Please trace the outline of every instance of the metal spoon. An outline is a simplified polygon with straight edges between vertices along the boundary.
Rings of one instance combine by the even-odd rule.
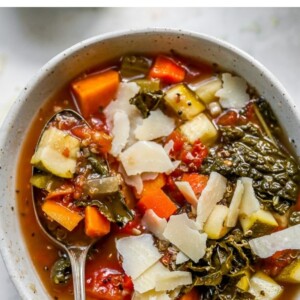
[[[55,244],[65,251],[68,255],[71,263],[73,282],[74,292],[74,300],[85,300],[85,267],[86,257],[90,247],[98,240],[96,239],[88,238],[84,233],[82,226],[79,229],[79,238],[76,238],[77,234],[73,235],[71,239],[65,240],[59,239],[55,236],[46,227],[45,220],[40,218],[41,212],[40,206],[39,208],[35,197],[36,194],[34,189],[32,185],[32,195],[34,211],[38,224],[47,237]],[[48,128],[50,123],[52,122],[59,116],[71,118],[71,117],[84,122],[88,125],[81,115],[74,111],[69,109],[65,109],[55,114],[50,118],[45,126],[42,131],[39,139],[37,143],[37,148],[39,144],[41,137],[46,129]],[[36,170],[33,166],[33,174],[36,174]]]

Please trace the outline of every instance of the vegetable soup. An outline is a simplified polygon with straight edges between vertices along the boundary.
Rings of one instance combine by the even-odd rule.
[[[38,112],[25,141],[19,163],[17,193],[21,222],[31,258],[42,281],[53,299],[73,299],[72,272],[68,256],[49,241],[38,227],[33,210],[31,188],[35,195],[37,211],[44,226],[51,235],[65,244],[97,238],[98,242],[90,249],[86,264],[86,299],[126,300],[175,299],[187,300],[230,299],[293,299],[290,290],[296,291],[300,279],[300,233],[299,166],[291,154],[279,124],[267,100],[261,97],[243,78],[207,63],[193,61],[175,54],[162,54],[155,56],[128,55],[109,65],[84,73],[55,94]],[[80,116],[76,117],[64,109],[74,109]]]

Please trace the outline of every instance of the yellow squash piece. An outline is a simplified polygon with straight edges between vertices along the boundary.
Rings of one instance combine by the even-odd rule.
[[[254,213],[249,216],[241,215],[239,219],[244,232],[245,233],[250,230],[251,230],[253,234],[252,236],[255,237],[259,237],[270,233],[279,225],[273,216],[269,211],[265,211],[261,209],[258,210],[258,211]]]
[[[249,292],[254,295],[256,300],[274,300],[278,298],[283,291],[283,288],[271,278],[264,273],[260,271],[259,271],[251,277],[250,282],[250,287]]]
[[[298,260],[293,261],[292,263],[284,268],[281,273],[277,276],[276,280],[287,283],[300,283],[300,260],[296,259]]]
[[[214,239],[216,240],[221,238],[228,232],[230,228],[226,227],[224,224],[225,221],[229,210],[227,206],[221,205],[216,205],[213,210],[208,219],[205,223],[204,227],[204,231],[207,235],[209,239]]]
[[[65,178],[72,178],[75,172],[77,155],[79,151],[80,141],[74,137],[67,133],[54,127],[50,127],[49,129],[45,130],[41,138],[41,140],[36,151],[31,160],[31,164],[32,164],[37,168],[48,172],[60,177]]]
[[[210,119],[203,113],[201,113],[193,119],[189,121],[188,121],[179,127],[179,128],[181,132],[187,139],[191,144],[200,139],[202,143],[206,145],[210,145],[214,143],[218,137],[218,133],[216,128]]]
[[[77,212],[71,210],[55,201],[49,200],[48,200],[43,203],[42,208],[43,212],[51,219],[55,221],[65,228],[70,231],[72,231],[84,217]]]
[[[212,77],[207,80],[203,81],[203,83],[196,89],[196,93],[202,101],[206,104],[208,104],[214,101],[216,101],[217,97],[215,96],[216,92],[222,88],[222,82],[220,78],[216,77]]]
[[[250,278],[251,275],[249,270],[247,270],[246,269],[245,274],[239,281],[239,282],[235,285],[239,288],[245,291],[248,291],[249,290],[249,286]]]
[[[197,115],[205,110],[205,105],[198,99],[197,95],[184,84],[179,84],[170,88],[166,93],[164,98],[167,104],[181,119],[186,120],[190,120]]]

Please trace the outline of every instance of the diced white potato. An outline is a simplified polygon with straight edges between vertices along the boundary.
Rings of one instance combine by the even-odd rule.
[[[225,224],[228,227],[235,227],[236,224],[238,219],[240,209],[239,211],[239,209],[241,202],[242,197],[244,192],[244,187],[241,181],[242,180],[237,180],[237,182],[235,190],[230,204],[228,213],[227,218]]]
[[[143,234],[139,236],[133,236],[121,238],[116,241],[116,247],[119,253],[122,257],[122,266],[127,275],[131,277],[134,280],[157,262],[161,257],[161,255],[158,250],[154,245],[154,241],[151,234]]]
[[[113,127],[111,132],[113,137],[112,142],[112,146],[110,152],[113,156],[117,157],[125,147],[127,143],[129,137],[130,129],[130,124],[128,116],[126,112],[122,111],[118,111],[114,114],[113,121]]]
[[[139,141],[134,144],[121,153],[119,157],[128,176],[134,175],[141,174],[145,172],[153,172],[162,173],[171,172],[174,168],[172,162],[162,146],[156,142],[148,141]]]
[[[300,232],[300,224],[293,226],[286,229],[272,233],[272,234],[253,239],[249,241],[252,251],[257,255],[262,258],[266,258],[272,256],[275,252],[284,250],[289,249],[293,249],[300,250],[300,238],[299,240]]]
[[[183,253],[181,251],[177,253],[176,260],[176,264],[181,264],[189,260],[189,257],[188,257]]]
[[[260,209],[259,210],[255,212],[249,216],[243,215],[241,215],[239,219],[244,232],[245,233],[250,230],[252,231],[253,235],[254,236],[258,237],[263,235],[268,234],[274,230],[278,225],[277,221],[276,220],[273,216],[271,212]]]
[[[156,285],[155,290],[158,291],[168,291],[173,290],[178,287],[192,284],[193,280],[192,279],[192,275],[190,272],[182,271],[172,271],[167,274],[163,274],[161,273],[157,275]]]
[[[221,238],[228,232],[229,228],[224,225],[226,218],[228,214],[228,207],[223,205],[216,205],[205,223],[204,227],[204,231],[210,239],[219,239]]]
[[[250,286],[249,293],[253,294],[254,295],[256,300],[273,300],[277,299],[283,291],[283,288],[271,278],[262,272],[258,272],[252,276],[250,280]]]
[[[181,132],[187,139],[191,144],[200,139],[201,142],[206,145],[210,145],[214,143],[217,138],[218,134],[218,132],[216,128],[209,118],[203,113],[202,113],[193,118],[192,120],[188,121],[179,127],[179,128]]]
[[[149,117],[143,120],[141,124],[136,127],[134,134],[135,132],[135,137],[139,140],[153,140],[158,138],[167,136],[174,130],[175,126],[175,121],[173,118],[169,117],[163,113],[160,109],[151,112]]]
[[[196,93],[199,97],[204,103],[208,104],[217,99],[216,94],[216,92],[220,90],[222,87],[222,82],[220,78],[216,77],[212,77],[208,79],[199,83],[195,91]]]
[[[60,130],[55,127],[51,127],[44,131],[44,132],[39,143],[37,150],[31,159],[31,163],[37,168],[47,171],[57,176],[64,178],[72,178],[75,172],[77,156],[79,152],[80,148],[80,141],[74,137],[62,130]],[[65,153],[69,153],[66,157]]]
[[[197,216],[196,223],[198,224],[199,228],[203,228],[204,223],[206,222],[209,216],[218,202],[222,199],[225,192],[226,188],[227,181],[225,177],[216,172],[211,172],[210,176],[206,186],[202,192],[197,205]]]
[[[251,178],[246,177],[242,177],[241,180],[243,184],[244,188],[244,190],[241,202],[240,209],[240,214],[249,216],[260,209],[260,205],[259,201],[256,196],[253,187],[253,179]]]
[[[187,256],[195,262],[197,262],[205,255],[207,235],[204,233],[201,234],[197,229],[195,222],[188,218],[187,214],[185,212],[184,214],[176,215],[171,216],[168,222],[165,230],[163,234],[166,239],[168,240]]]
[[[144,226],[159,239],[163,240],[165,239],[163,235],[163,233],[167,225],[167,223],[166,219],[162,218],[161,218],[155,214],[155,213],[152,209],[148,209],[145,213],[143,217],[141,222],[143,226]]]
[[[233,108],[240,109],[244,107],[246,103],[250,100],[250,97],[246,91],[247,89],[247,85],[246,81],[242,78],[237,76],[233,76],[229,73],[226,73],[222,74],[222,80],[223,82],[222,89],[218,90],[215,95],[220,98],[220,104],[225,108]]]
[[[196,207],[198,202],[198,200],[189,182],[183,181],[176,181],[175,183],[178,188],[183,195],[187,201],[188,202],[194,207]]]

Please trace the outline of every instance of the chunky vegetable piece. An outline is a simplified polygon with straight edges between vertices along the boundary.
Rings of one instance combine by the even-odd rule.
[[[105,216],[102,215],[97,209],[97,208],[91,206],[87,206],[85,209],[85,231],[86,235],[93,238],[97,237],[101,237],[109,233],[110,231],[110,223]]]
[[[178,83],[184,80],[185,76],[185,70],[177,64],[170,58],[165,56],[158,56],[155,61],[154,64],[151,69],[149,75],[150,78],[157,78],[169,84],[176,83]]]
[[[77,101],[80,109],[84,117],[88,117],[92,114],[94,114],[103,108],[107,106],[110,101],[115,97],[119,84],[119,73],[113,70],[110,70],[105,72],[88,76],[84,79],[80,79],[72,83],[72,90],[75,95]]]
[[[180,84],[170,88],[165,94],[164,98],[168,106],[176,113],[178,117],[184,120],[190,120],[197,115],[205,110],[205,105],[198,99],[197,95],[184,84]]]
[[[65,228],[70,231],[72,231],[84,217],[77,212],[73,211],[59,203],[55,201],[48,200],[42,205],[42,209],[49,218],[55,221],[61,225]]]
[[[76,158],[79,151],[80,141],[67,133],[54,127],[50,127],[49,129],[45,130],[38,145],[37,149],[31,160],[31,164],[33,164],[36,168],[47,171],[57,176],[65,178],[72,178],[75,172],[76,162]]]
[[[139,201],[137,205],[142,211],[146,211],[148,209],[152,209],[159,217],[164,218],[169,218],[177,209],[177,207],[167,195],[160,189],[154,189],[156,190],[151,190],[143,193],[143,195]]]

